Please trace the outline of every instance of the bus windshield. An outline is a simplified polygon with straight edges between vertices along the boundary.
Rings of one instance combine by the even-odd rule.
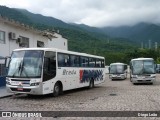
[[[40,50],[28,50],[24,51],[15,51],[12,53],[11,60],[9,65],[8,74],[7,76],[10,77],[14,77],[12,78],[16,77],[31,78],[39,78],[41,77],[42,67],[43,54],[44,52]]]
[[[135,60],[137,61],[133,61],[132,68],[133,66],[133,74],[154,74],[155,72],[155,68],[154,61],[148,60],[142,61],[144,60]]]
[[[124,66],[122,65],[111,65],[110,68],[110,73],[113,74],[120,74],[124,73]]]

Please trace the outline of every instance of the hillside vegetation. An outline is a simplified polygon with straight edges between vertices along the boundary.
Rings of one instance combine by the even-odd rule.
[[[139,48],[139,44],[133,40],[131,40],[127,37],[119,36],[120,37],[115,37],[111,35],[106,32],[107,30],[99,28],[91,27],[85,25],[69,24],[57,19],[52,17],[48,17],[38,14],[34,14],[26,10],[22,9],[17,9],[9,8],[4,6],[0,6],[0,12],[1,16],[6,17],[10,19],[15,19],[13,20],[18,21],[21,23],[26,24],[40,30],[45,30],[47,29],[52,31],[55,30],[55,31],[59,30],[63,37],[67,38],[68,40],[69,50],[73,51],[82,52],[104,56],[106,59],[106,64],[109,64],[113,62],[124,62],[129,63],[132,54],[135,53],[135,50],[140,51],[142,50],[137,48]],[[136,57],[140,56],[140,57],[144,56],[137,52],[135,56]],[[155,60],[159,56],[154,56]],[[148,50],[144,50],[142,51],[147,51],[148,53]]]

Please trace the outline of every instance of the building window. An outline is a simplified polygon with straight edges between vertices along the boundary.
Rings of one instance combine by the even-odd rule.
[[[44,42],[40,41],[37,41],[37,47],[44,47]]]
[[[22,47],[29,48],[29,38],[24,37],[22,36],[18,37],[20,38],[19,41],[19,47]]]
[[[5,43],[5,32],[4,31],[0,31],[0,43],[4,43],[3,44]]]

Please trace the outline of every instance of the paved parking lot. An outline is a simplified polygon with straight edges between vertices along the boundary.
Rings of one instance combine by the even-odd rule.
[[[73,90],[65,92],[62,96],[56,97],[52,97],[48,95],[42,96],[35,96],[29,97],[25,95],[18,95],[10,97],[0,99],[0,111],[54,111],[106,111],[160,111],[160,75],[157,75],[157,82],[152,85],[141,84],[139,85],[134,85],[128,80],[130,79],[125,80],[121,80],[113,81],[109,80],[107,74],[105,83],[99,85],[92,89],[88,89],[86,88]]]

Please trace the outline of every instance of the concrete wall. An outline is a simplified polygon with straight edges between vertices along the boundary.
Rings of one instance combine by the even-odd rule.
[[[30,49],[32,47],[37,47],[37,41],[39,41],[44,42],[45,46],[43,47],[49,47],[53,48],[53,47],[61,49],[63,49],[67,50],[68,48],[68,46],[67,39],[63,38],[60,34],[56,33],[55,34],[56,38],[54,38],[50,41],[48,38],[43,36],[39,33],[33,30],[29,30],[19,26],[18,25],[9,23],[4,21],[5,20],[0,19],[0,31],[4,31],[5,33],[5,43],[0,43],[0,56],[4,57],[9,56],[11,55],[12,51],[12,50],[22,48],[24,47],[19,47],[19,43],[16,42],[16,40],[9,40],[9,33],[12,32],[16,34],[16,38],[19,38],[19,36],[23,36],[24,37],[29,38],[29,45]]]
[[[48,47],[50,47],[53,48],[51,47],[61,49],[68,50],[68,43],[67,39],[63,38],[60,34],[57,33],[53,34],[57,37],[52,39],[53,40],[48,40]]]
[[[46,47],[48,46],[48,41],[47,43],[48,39],[47,38],[40,35],[29,30],[26,30],[19,27],[13,26],[3,22],[0,22],[0,31],[4,31],[5,33],[5,41],[4,45],[3,43],[0,43],[0,56],[6,57],[4,56],[10,56],[10,55],[12,51],[13,50],[18,48],[22,48],[24,47],[19,47],[19,43],[16,42],[16,40],[9,40],[9,33],[12,32],[16,34],[16,38],[20,37],[18,36],[22,36],[28,38],[29,38],[29,47],[37,47],[37,41],[41,41],[44,42]]]

